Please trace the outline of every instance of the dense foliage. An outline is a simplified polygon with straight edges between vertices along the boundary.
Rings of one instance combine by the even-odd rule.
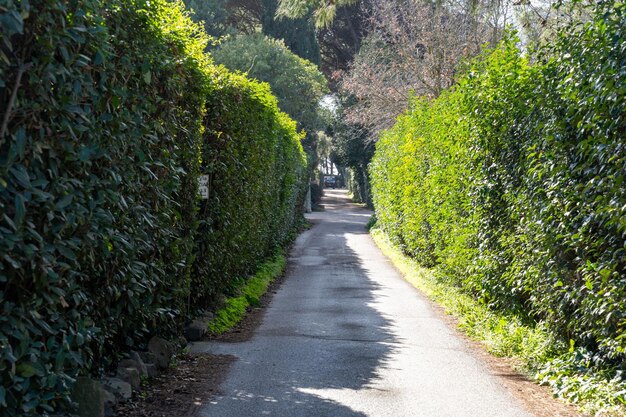
[[[200,204],[197,257],[194,266],[192,281],[194,290],[191,300],[210,301],[210,297],[229,289],[229,284],[239,277],[254,272],[258,261],[274,254],[276,250],[288,240],[299,219],[300,209],[304,203],[304,183],[307,179],[306,161],[300,141],[302,134],[296,134],[296,123],[278,110],[276,98],[271,95],[269,86],[226,72],[221,67],[214,75],[216,82],[207,105],[205,138],[202,154],[202,171],[210,174],[209,199]]]
[[[279,0],[279,5],[278,12],[279,16],[283,16],[291,18],[296,18],[305,16],[313,10],[314,12],[316,26],[320,27],[325,27],[331,24],[335,18],[338,8],[346,6],[357,2],[357,0],[335,0],[331,1],[311,0]]]
[[[537,65],[529,65],[511,38],[473,63],[459,85],[431,101],[413,98],[408,112],[380,139],[371,168],[374,198],[379,224],[403,250],[427,266],[436,266],[441,279],[450,280],[496,309],[519,314],[530,322],[542,321],[568,346],[585,350],[585,367],[625,369],[626,361],[626,262],[624,238],[626,234],[626,143],[623,136],[626,129],[626,5],[613,2],[598,2],[589,23],[572,23],[544,50]]]
[[[278,0],[184,0],[187,7],[193,11],[192,18],[202,24],[208,33],[217,38],[231,36],[237,34],[252,34],[260,32],[272,38],[282,40],[290,51],[303,58],[316,64],[320,63],[320,49],[317,41],[314,23],[309,14],[297,19],[284,19],[277,16]]]
[[[277,40],[260,33],[255,33],[250,35],[241,34],[222,43],[212,54],[216,63],[222,64],[230,70],[241,72],[252,78],[269,84],[273,94],[277,97],[279,108],[286,113],[298,123],[297,127],[304,130],[306,135],[302,142],[309,162],[308,170],[310,175],[317,165],[318,153],[316,148],[318,144],[317,132],[325,128],[328,123],[328,114],[320,105],[320,101],[328,91],[326,80],[316,65],[292,52],[282,40]]]
[[[302,17],[294,19],[285,19],[277,16],[277,12],[279,0],[263,0],[263,13],[261,17],[262,31],[266,36],[284,41],[285,45],[296,55],[317,65],[320,63],[320,48],[317,39],[315,25],[310,13]]]
[[[68,406],[67,394],[76,374],[104,370],[122,353],[141,346],[151,333],[175,334],[190,311],[211,306],[208,302],[232,280],[246,274],[265,255],[284,242],[299,213],[305,162],[295,123],[279,110],[267,87],[213,66],[204,52],[208,39],[201,29],[190,21],[181,4],[162,0],[52,1],[1,1],[0,98],[0,306],[0,407],[3,415],[45,415]],[[210,175],[210,199],[202,202],[197,198],[199,174]]]
[[[194,21],[196,21],[203,26],[207,34],[216,38],[219,38],[233,33],[237,30],[231,25],[232,11],[227,8],[227,0],[185,0],[184,2],[187,8],[192,12],[191,16]]]

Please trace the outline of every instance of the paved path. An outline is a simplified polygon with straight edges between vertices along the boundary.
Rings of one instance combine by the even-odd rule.
[[[441,321],[421,295],[405,282],[374,244],[364,227],[372,213],[348,203],[345,191],[327,191],[326,210],[309,216],[315,227],[300,236],[291,254],[288,278],[274,297],[261,325],[250,341],[242,343],[200,343],[193,350],[238,356],[220,389],[223,395],[198,412],[201,417],[362,417],[531,417],[467,349],[464,343]]]

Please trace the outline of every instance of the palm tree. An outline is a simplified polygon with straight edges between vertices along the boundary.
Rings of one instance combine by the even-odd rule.
[[[348,5],[356,2],[359,0],[280,0],[280,4],[278,10],[277,15],[282,17],[293,18],[299,18],[304,16],[312,9],[314,10],[314,14],[317,27],[326,27],[330,25],[334,19],[336,13],[337,7]]]

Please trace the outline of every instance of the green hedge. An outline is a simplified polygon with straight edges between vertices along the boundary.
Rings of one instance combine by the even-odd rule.
[[[221,66],[214,73],[214,87],[207,107],[205,140],[202,150],[202,170],[210,174],[210,199],[201,203],[200,214],[201,222],[198,234],[199,251],[195,262],[192,281],[195,288],[192,299],[202,304],[221,292],[231,289],[230,283],[238,277],[254,273],[258,260],[272,256],[288,239],[300,219],[299,208],[303,207],[306,158],[300,143],[301,135],[297,134],[295,122],[278,110],[277,101],[271,94],[269,85],[250,80],[241,75],[232,75]]]
[[[592,12],[592,22],[571,24],[540,54],[539,63],[530,66],[512,38],[475,61],[455,88],[430,101],[414,98],[406,115],[400,117],[395,127],[381,136],[371,168],[374,200],[379,226],[407,253],[426,266],[435,266],[440,279],[450,280],[495,308],[517,314],[530,322],[543,321],[565,342],[592,352],[588,366],[624,368],[626,364],[626,220],[626,149],[624,139],[626,128],[626,32],[626,5],[600,1]]]
[[[0,121],[4,121],[0,135],[0,405],[3,415],[46,415],[68,408],[68,392],[76,375],[105,370],[125,351],[141,348],[151,334],[177,335],[189,314],[212,305],[208,303],[235,278],[241,278],[277,245],[283,244],[300,212],[301,178],[305,162],[294,123],[279,111],[267,88],[214,67],[204,52],[208,38],[188,17],[180,2],[123,0],[87,1],[34,0],[29,2],[3,0],[0,4]],[[197,199],[199,173],[212,175],[211,201]]]

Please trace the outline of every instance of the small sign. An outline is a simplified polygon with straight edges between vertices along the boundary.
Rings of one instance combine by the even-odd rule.
[[[199,185],[198,191],[201,198],[201,199],[205,200],[209,199],[209,176],[207,175],[202,175],[198,177],[198,187]]]
[[[200,186],[208,186],[209,180],[209,175],[200,175],[198,178],[199,187]]]

